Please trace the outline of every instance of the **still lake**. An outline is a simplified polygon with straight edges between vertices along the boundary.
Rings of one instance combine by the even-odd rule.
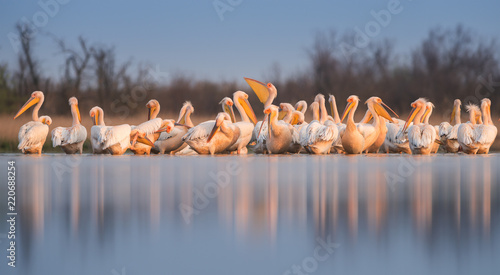
[[[104,274],[109,275],[176,274],[496,274],[500,269],[500,154],[495,153],[485,156],[449,155],[420,156],[394,155],[354,156],[333,155],[325,156],[174,156],[110,156],[46,154],[40,157],[15,154],[0,154],[0,216],[0,274]],[[8,267],[9,230],[7,200],[7,161],[15,161],[16,177],[16,268]]]

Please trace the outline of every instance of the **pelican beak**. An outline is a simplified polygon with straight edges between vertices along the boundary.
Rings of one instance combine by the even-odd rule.
[[[264,103],[268,100],[269,96],[269,91],[266,85],[266,84],[256,80],[244,77],[245,81],[248,83],[259,99],[262,103]]]
[[[30,98],[22,107],[15,116],[14,119],[15,119],[23,113],[28,109],[35,104],[39,102],[40,99],[37,97],[30,97]]]
[[[240,98],[238,99],[240,104],[243,108],[245,112],[255,126],[256,122],[257,124],[257,119],[253,109],[250,104],[248,100],[249,99],[242,98]]]
[[[341,119],[341,122],[343,122],[343,120],[344,120],[346,116],[352,108],[354,106],[354,102],[349,102],[344,111]]]
[[[222,122],[222,120],[216,120],[215,124],[213,128],[208,137],[207,142],[210,142],[220,128],[220,126]]]
[[[270,117],[268,113],[266,113],[264,118],[261,124],[261,128],[260,126],[259,131],[257,137],[258,139],[260,135],[263,127],[264,126],[264,122]],[[269,128],[269,123],[268,126]]]
[[[179,123],[174,123],[174,126],[186,127],[186,128],[190,129],[191,127],[185,124]]]
[[[81,117],[79,109],[78,104],[75,106],[78,118],[78,120],[81,124]]]
[[[96,120],[97,122],[96,117],[98,115],[94,114],[95,115],[91,116],[92,121],[93,125],[97,125]]]
[[[425,110],[424,114],[421,119],[420,123],[424,123],[423,122],[430,112],[430,108],[426,108],[426,112]]]
[[[281,120],[286,116],[287,112],[285,112],[281,107],[278,115],[278,120]]]
[[[137,142],[139,142],[149,146],[154,146],[154,144],[147,136],[141,137],[142,136],[137,136]]]
[[[300,105],[298,106],[297,106],[296,110],[300,112],[302,112],[303,107],[304,106]]]
[[[456,107],[454,106],[452,111],[450,119],[450,123],[452,123],[455,116],[456,111]]]
[[[384,106],[384,107],[388,109],[398,118],[399,118],[399,115],[394,111],[387,105],[383,102],[380,103]]]
[[[383,106],[378,103],[375,103],[374,106],[374,108],[377,114],[388,120],[393,123],[394,123],[393,119],[392,118],[389,114],[384,108]],[[384,104],[384,106],[388,106],[386,105]]]
[[[417,107],[419,106],[415,107],[414,107],[410,113],[406,122],[405,123],[404,128],[403,126],[402,132],[404,133],[408,127],[408,126],[413,120],[418,112],[420,111],[421,107]]]
[[[334,108],[333,101],[329,100],[329,104],[331,109],[331,113],[333,117],[334,115]]]
[[[290,123],[291,125],[295,125],[298,124],[299,119],[298,115],[294,115],[293,114],[292,119]]]
[[[139,133],[136,130],[135,134],[132,135],[131,133],[131,137],[132,139],[131,142],[131,148],[133,149],[135,148],[135,144],[136,144]]]
[[[152,113],[153,109],[152,111],[153,108],[148,108],[147,120],[149,121],[151,118]]]
[[[236,122],[233,106],[231,105],[225,104],[224,102],[224,110],[228,115],[229,113],[230,119],[231,117],[231,122],[234,123]]]

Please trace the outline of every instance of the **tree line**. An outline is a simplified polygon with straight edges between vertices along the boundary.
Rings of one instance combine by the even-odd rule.
[[[309,64],[300,71],[282,78],[280,64],[273,64],[261,81],[273,82],[278,89],[278,97],[275,102],[295,102],[303,98],[310,103],[316,93],[335,94],[339,108],[343,108],[345,98],[354,93],[364,100],[373,95],[379,96],[394,109],[405,112],[409,109],[409,103],[420,97],[426,97],[436,105],[438,112],[444,114],[452,105],[455,98],[461,99],[464,104],[470,102],[477,103],[482,97],[489,97],[493,103],[492,110],[500,110],[500,69],[498,43],[492,38],[485,38],[461,25],[450,28],[432,28],[422,42],[407,54],[396,53],[393,40],[386,39],[371,42],[367,47],[346,54],[338,45],[353,43],[357,37],[351,33],[340,33],[334,30],[317,33],[307,50]],[[32,91],[41,90],[51,98],[43,105],[46,113],[67,113],[67,108],[60,108],[72,96],[77,96],[83,109],[98,105],[114,114],[124,117],[144,111],[144,104],[150,98],[157,98],[162,104],[162,108],[176,113],[185,100],[191,100],[198,115],[214,115],[220,108],[216,103],[240,88],[250,93],[250,87],[238,85],[237,81],[216,82],[198,79],[182,73],[169,76],[166,82],[159,81],[157,71],[150,66],[138,65],[134,71],[130,61],[120,62],[116,57],[115,48],[104,44],[93,44],[83,37],[79,37],[77,47],[69,47],[63,39],[53,38],[59,53],[64,60],[62,77],[46,76],[35,53],[36,37],[28,25],[18,24],[16,28],[20,41],[16,65],[12,68],[0,63],[0,111],[8,113],[14,112]],[[257,98],[252,96],[251,102],[257,104]]]

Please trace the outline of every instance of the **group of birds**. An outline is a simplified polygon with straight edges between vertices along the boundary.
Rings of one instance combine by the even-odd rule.
[[[148,120],[136,126],[126,124],[114,126],[106,126],[104,122],[104,110],[97,106],[92,108],[89,113],[93,123],[90,138],[93,154],[123,155],[128,149],[138,155],[154,153],[165,154],[246,154],[250,152],[258,154],[294,154],[298,153],[321,154],[337,153],[342,154],[382,153],[434,154],[441,146],[445,152],[456,153],[460,151],[469,154],[484,154],[488,152],[497,135],[497,130],[491,119],[491,101],[485,97],[481,102],[481,106],[470,104],[465,107],[470,116],[468,123],[461,123],[461,100],[455,99],[450,123],[444,122],[437,126],[432,125],[428,122],[435,105],[422,97],[411,103],[412,110],[406,121],[399,119],[398,115],[378,97],[371,97],[365,102],[367,110],[362,120],[356,124],[353,118],[360,101],[359,96],[349,95],[343,115],[339,116],[334,95],[330,95],[328,100],[332,115],[328,115],[325,96],[319,93],[309,107],[312,113],[313,120],[308,124],[304,118],[309,105],[304,101],[300,101],[295,104],[282,103],[277,106],[272,104],[277,95],[277,88],[271,83],[265,84],[254,79],[244,78],[264,106],[264,120],[258,121],[253,109],[248,100],[249,95],[242,91],[235,91],[233,98],[225,97],[220,103],[223,109],[215,118],[195,126],[191,120],[194,108],[190,102],[184,102],[177,120],[158,118],[160,103],[152,98],[146,105],[148,112]],[[44,94],[36,90],[17,113],[14,119],[34,105],[33,120],[22,126],[19,132],[19,144],[18,149],[27,154],[41,154],[52,120],[47,116],[37,116],[44,100]],[[73,120],[71,127],[58,127],[52,130],[52,147],[61,147],[66,154],[82,153],[84,143],[87,138],[87,131],[82,124],[76,97],[70,97],[69,103]],[[241,120],[237,121],[233,106],[238,110]],[[395,117],[391,117],[387,110],[393,113]]]

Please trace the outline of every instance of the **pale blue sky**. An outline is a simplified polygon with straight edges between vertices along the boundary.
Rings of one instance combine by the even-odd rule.
[[[363,29],[368,22],[374,20],[370,12],[386,9],[389,2],[395,0],[371,1],[366,0],[348,1],[304,0],[221,0],[217,3],[236,3],[232,10],[223,13],[223,20],[219,17],[212,0],[157,1],[101,0],[66,0],[67,4],[59,5],[59,10],[53,17],[47,16],[47,24],[39,28],[41,32],[51,33],[73,45],[80,34],[92,42],[115,46],[120,61],[132,60],[135,64],[143,62],[157,66],[166,73],[185,72],[200,78],[207,78],[215,80],[241,80],[243,76],[264,78],[274,62],[280,63],[284,73],[289,74],[303,69],[308,63],[305,49],[312,44],[315,32],[334,28],[342,33],[353,32],[355,27]],[[382,27],[380,33],[373,39],[391,38],[395,42],[397,53],[410,53],[426,35],[429,29],[436,26],[451,27],[461,23],[487,38],[500,36],[500,19],[498,15],[500,1],[417,1],[401,0],[401,13],[393,15],[387,27]],[[15,55],[7,34],[14,31],[15,24],[24,17],[31,19],[36,15],[43,23],[43,8],[35,1],[0,0],[0,62],[9,62],[11,67],[15,66]],[[47,36],[39,33],[35,51],[47,76],[57,77],[61,75],[61,61],[55,43]],[[40,0],[47,3],[55,0]]]

